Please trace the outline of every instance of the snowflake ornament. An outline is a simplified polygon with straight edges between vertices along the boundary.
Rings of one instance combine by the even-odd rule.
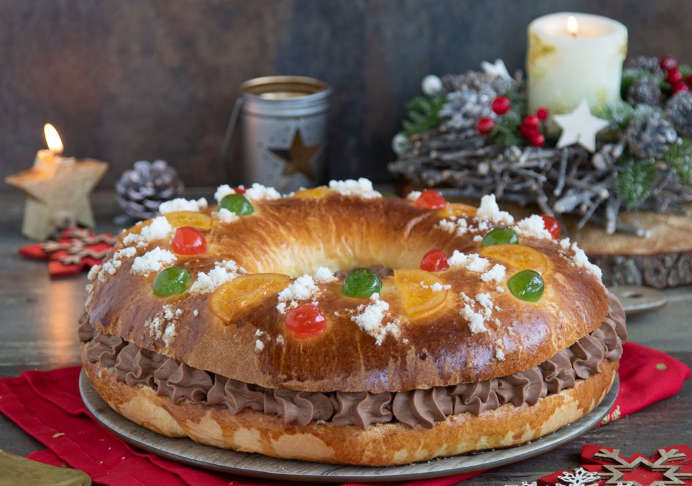
[[[556,486],[598,486],[601,477],[598,474],[590,472],[585,469],[580,467],[572,471],[565,471],[557,478],[562,482],[554,484]]]

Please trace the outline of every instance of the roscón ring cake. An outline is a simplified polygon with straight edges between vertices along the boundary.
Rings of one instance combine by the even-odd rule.
[[[218,207],[207,207],[207,201],[174,200],[160,205],[161,216],[140,223],[121,235],[111,257],[91,271],[86,310],[79,327],[83,365],[95,389],[113,409],[134,422],[169,437],[187,437],[204,444],[282,458],[359,465],[392,465],[523,443],[553,431],[585,415],[603,399],[614,378],[627,332],[621,303],[601,285],[600,272],[574,243],[559,237],[559,227],[552,218],[537,215],[518,221],[499,209],[492,194],[483,198],[478,208],[447,202],[436,191],[415,192],[404,199],[382,197],[367,179],[340,181],[282,197],[273,189],[256,184],[249,189],[220,186],[216,192]]]

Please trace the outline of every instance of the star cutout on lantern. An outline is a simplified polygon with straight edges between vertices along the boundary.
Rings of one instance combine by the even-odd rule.
[[[49,171],[41,167],[38,158],[33,168],[8,176],[5,180],[8,184],[24,192],[27,196],[22,232],[29,238],[42,240],[49,236],[55,229],[66,222],[72,224],[79,223],[93,228],[94,221],[89,201],[89,194],[97,183],[103,176],[108,167],[106,163],[90,159],[78,161],[72,158],[60,157]]]
[[[610,123],[607,121],[593,116],[586,101],[584,99],[572,113],[561,115],[554,115],[554,121],[561,127],[562,131],[556,147],[560,148],[574,144],[579,144],[591,152],[595,152],[595,144],[596,134]]]
[[[312,146],[306,146],[303,141],[302,135],[300,129],[296,129],[289,149],[281,148],[268,148],[271,153],[284,162],[284,166],[283,175],[291,175],[297,173],[303,173],[311,182],[315,180],[312,164],[321,148],[319,144]]]

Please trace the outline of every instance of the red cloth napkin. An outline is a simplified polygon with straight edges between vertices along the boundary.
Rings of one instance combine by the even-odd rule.
[[[79,366],[45,372],[27,371],[16,377],[0,379],[0,411],[30,435],[44,444],[48,448],[28,455],[35,460],[54,465],[67,465],[87,472],[97,484],[114,485],[225,485],[232,484],[236,486],[253,485],[262,482],[199,470],[134,449],[102,427],[90,417],[79,395],[78,384]],[[684,381],[690,377],[690,369],[683,363],[659,351],[627,342],[620,364],[620,391],[616,403],[603,423],[615,420],[678,393]],[[422,486],[447,486],[481,473],[473,473],[434,479],[409,482],[400,484]],[[276,482],[272,484],[291,484]]]

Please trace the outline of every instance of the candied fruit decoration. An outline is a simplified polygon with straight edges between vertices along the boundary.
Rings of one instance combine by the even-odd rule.
[[[382,284],[381,280],[377,274],[368,268],[356,268],[349,273],[345,279],[342,288],[342,292],[345,296],[360,298],[368,298],[374,293],[379,293],[382,288]]]
[[[481,245],[483,247],[508,244],[517,244],[519,241],[517,234],[513,229],[506,227],[496,227],[486,233],[483,237]]]
[[[177,211],[175,212],[167,213],[165,216],[170,225],[176,228],[186,226],[195,228],[204,231],[211,229],[212,225],[212,220],[209,215],[195,211]]]
[[[550,233],[553,239],[559,239],[562,230],[560,224],[557,219],[549,215],[545,214],[540,215],[543,220],[545,229]]]
[[[503,245],[495,245],[481,248],[479,252],[481,256],[493,259],[517,269],[530,269],[544,274],[549,267],[549,263],[547,257],[540,252],[528,246],[519,244],[505,244]]]
[[[187,269],[183,268],[184,267],[173,266],[160,271],[156,276],[153,282],[153,290],[154,294],[160,297],[167,297],[185,292],[191,283],[191,276]]]
[[[448,203],[444,208],[440,209],[438,213],[440,217],[444,218],[448,218],[452,216],[457,217],[471,217],[476,216],[477,208],[468,205],[457,203]]]
[[[254,212],[254,208],[248,199],[242,194],[234,193],[236,194],[230,194],[226,196],[221,200],[220,207],[226,209],[239,216],[249,215]]]
[[[326,319],[316,304],[308,303],[310,304],[304,304],[288,312],[286,316],[286,328],[298,339],[318,336],[325,330],[326,324]]]
[[[239,194],[245,194],[246,192],[246,188],[243,186],[239,186],[234,188],[234,191]]]
[[[509,279],[507,284],[512,294],[517,298],[524,301],[533,302],[537,302],[542,297],[544,289],[544,280],[538,272],[531,270],[524,270],[515,274]]]
[[[297,191],[294,195],[294,197],[304,199],[318,199],[326,196],[329,190],[326,186],[320,186],[310,189],[304,189]]]
[[[443,196],[437,191],[433,190],[424,190],[416,200],[414,204],[417,207],[425,209],[440,209],[444,207],[447,203]]]
[[[176,229],[171,244],[172,249],[175,253],[183,255],[191,255],[205,253],[207,248],[206,241],[202,233],[193,227],[184,226]]]
[[[226,322],[230,322],[240,313],[260,304],[266,298],[279,292],[290,284],[290,278],[285,274],[261,273],[259,274],[243,275],[225,283],[216,289],[210,299],[211,310],[219,318]]]
[[[394,272],[394,281],[401,297],[404,310],[411,319],[418,319],[432,315],[443,309],[449,296],[449,291],[440,278],[426,271],[415,269],[401,269]]]
[[[425,254],[421,260],[420,265],[420,269],[431,272],[435,272],[447,270],[449,266],[446,254],[442,250],[438,249],[434,249],[429,251]]]

